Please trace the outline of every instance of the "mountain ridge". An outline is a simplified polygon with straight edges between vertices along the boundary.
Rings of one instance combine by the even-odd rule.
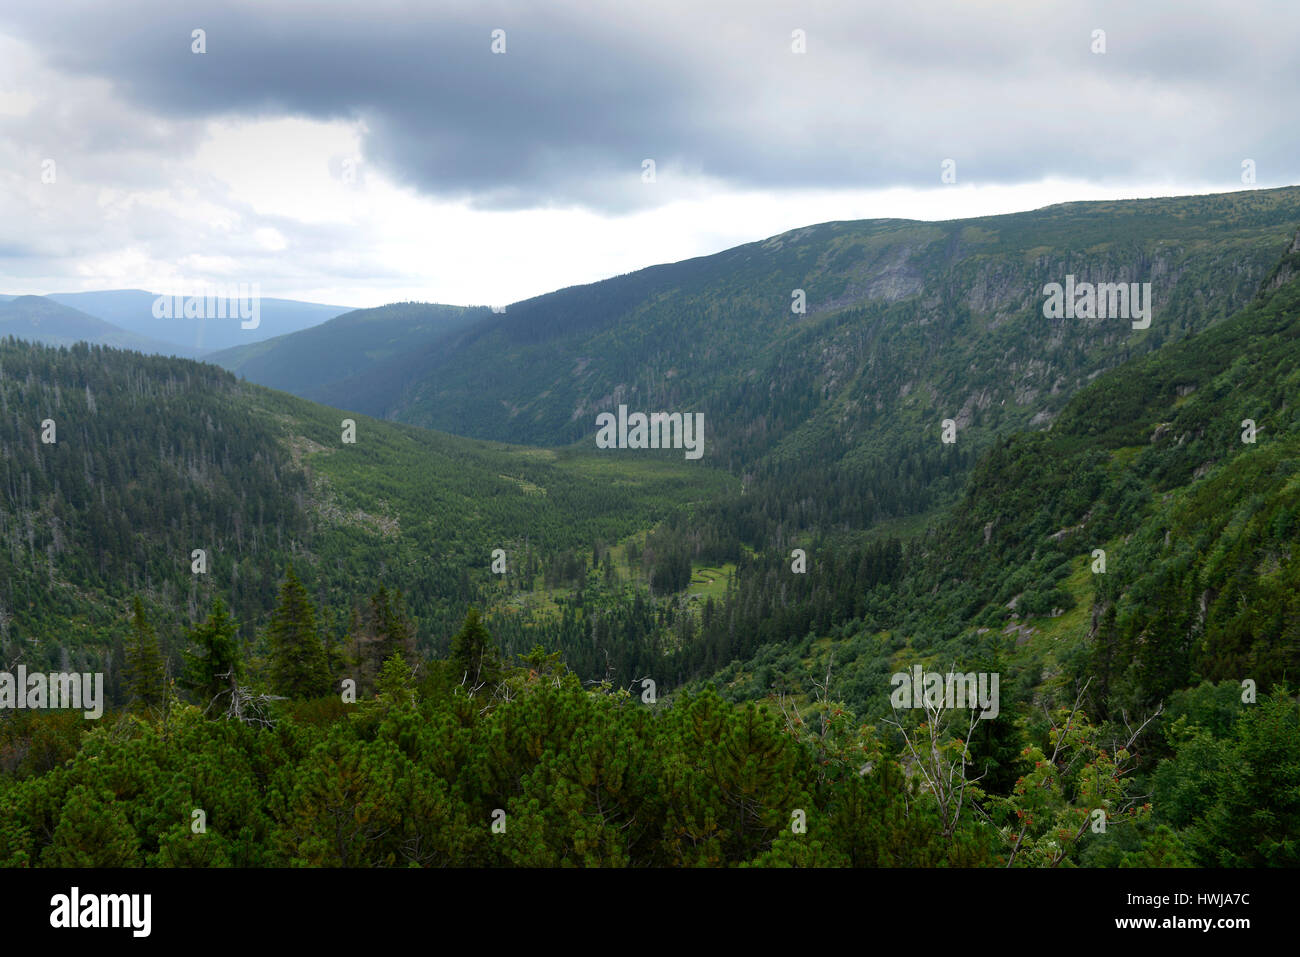
[[[164,353],[171,348],[168,344],[135,334],[110,323],[45,297],[27,295],[8,297],[0,300],[0,336],[9,335],[50,345],[70,345],[81,342],[124,348],[147,353]]]
[[[154,302],[158,294],[139,289],[117,289],[67,293],[52,293],[43,297],[117,326],[127,332],[165,345],[171,352],[189,357],[196,357],[215,350],[264,339],[282,332],[300,331],[347,311],[347,307],[334,306],[272,297],[260,297],[261,317],[257,328],[242,328],[240,322],[220,319],[176,319],[158,318],[153,315]]]

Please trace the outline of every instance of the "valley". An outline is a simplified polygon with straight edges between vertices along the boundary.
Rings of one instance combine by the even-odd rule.
[[[831,223],[491,310],[408,303],[351,313],[200,362],[89,345],[0,344],[0,661],[29,670],[103,673],[108,715],[91,729],[52,715],[0,721],[0,862],[307,864],[703,864],[1137,866],[1295,864],[1295,759],[1266,763],[1300,741],[1292,682],[1299,664],[1300,462],[1300,188],[1075,205],[965,221]],[[182,786],[142,780],[194,777],[221,840],[196,843],[179,828]],[[960,725],[922,686],[958,674],[978,690],[979,717]],[[268,726],[207,714],[211,701],[244,688]],[[348,842],[328,836],[335,801],[377,824]],[[59,824],[70,816],[108,821],[105,848]],[[118,770],[111,802],[90,785],[99,758]],[[965,814],[938,780],[970,773]],[[500,808],[512,823],[500,842],[480,823]],[[1069,276],[1060,315],[1044,306],[1054,281]],[[1068,313],[1086,283],[1099,309]],[[906,702],[894,696],[897,676],[918,676]],[[1238,817],[1244,806],[1270,807],[1268,822]],[[793,289],[807,291],[807,313],[789,312]],[[202,575],[189,563],[193,548],[210,556]],[[39,439],[43,420],[57,423],[57,442]]]

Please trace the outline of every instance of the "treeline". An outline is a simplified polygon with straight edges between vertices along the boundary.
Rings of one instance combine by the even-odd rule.
[[[937,421],[929,434],[906,442],[897,454],[864,460],[837,461],[832,453],[834,439],[821,446],[827,453],[763,464],[750,475],[743,495],[734,495],[702,507],[696,516],[701,524],[726,530],[725,541],[731,546],[726,557],[736,557],[739,542],[759,551],[778,546],[790,535],[832,536],[872,526],[887,520],[934,509],[957,498],[981,450],[969,444],[943,445]]]
[[[112,705],[146,709],[161,707],[178,684],[188,692],[190,701],[208,712],[234,709],[276,698],[315,698],[334,692],[348,681],[354,695],[374,690],[382,664],[395,655],[412,664],[418,656],[414,627],[405,610],[402,592],[391,593],[384,585],[349,609],[348,627],[341,640],[327,630],[310,596],[291,565],[287,568],[267,626],[248,640],[241,639],[239,624],[220,595],[214,598],[206,617],[185,632],[183,640],[163,643],[138,594],[134,599],[129,634],[116,643],[105,682]]]
[[[722,597],[688,600],[679,592],[689,584],[692,560],[713,557],[702,547],[698,553],[689,532],[669,525],[647,535],[645,548],[628,543],[628,560],[648,572],[650,588],[627,583],[599,547],[572,594],[554,598],[558,610],[527,614],[502,609],[489,618],[507,653],[524,653],[536,643],[557,652],[581,680],[609,680],[622,688],[646,676],[669,688],[705,678],[733,661],[747,659],[764,645],[796,642],[813,632],[822,634],[888,606],[907,566],[902,542],[896,538],[856,545],[810,547],[801,561],[802,572],[796,572],[790,555],[749,555],[740,561]],[[662,593],[663,569],[682,568],[672,590]]]

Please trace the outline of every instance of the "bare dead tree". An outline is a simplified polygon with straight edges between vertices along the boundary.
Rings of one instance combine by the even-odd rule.
[[[964,737],[954,738],[951,731],[955,708],[948,708],[943,694],[936,704],[923,700],[924,721],[913,731],[909,731],[893,708],[894,720],[885,719],[885,723],[893,726],[900,732],[912,761],[912,768],[920,774],[925,788],[934,798],[938,806],[944,839],[951,839],[959,823],[966,800],[967,787],[983,779],[988,769],[972,778],[967,771],[971,766],[969,740],[980,719],[977,707],[968,707],[969,717]],[[953,663],[947,678],[956,673]]]
[[[203,714],[219,713],[223,719],[240,721],[245,724],[263,727],[272,727],[274,722],[269,713],[270,702],[286,700],[285,696],[270,695],[252,692],[247,688],[238,684],[232,671],[216,676],[229,681],[229,688],[218,693],[209,703]],[[224,712],[220,712],[220,702],[226,698]]]

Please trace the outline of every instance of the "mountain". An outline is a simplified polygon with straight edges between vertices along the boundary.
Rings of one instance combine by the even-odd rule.
[[[656,267],[520,302],[432,345],[413,345],[341,383],[319,383],[303,391],[322,401],[379,417],[496,440],[551,446],[593,442],[597,415],[625,403],[631,410],[704,412],[707,461],[747,478],[746,524],[769,534],[781,523],[811,528],[850,527],[925,511],[957,494],[970,466],[997,434],[1049,424],[1079,388],[1107,369],[1214,324],[1247,303],[1300,222],[1300,188],[1204,196],[1066,204],[1032,212],[935,223],[893,220],[826,223],[704,257]],[[1154,305],[1149,329],[1122,318],[1044,318],[1045,286],[1078,283],[1149,283]],[[936,442],[943,419],[952,419],[961,437],[953,446]],[[778,478],[794,500],[772,501],[763,490]],[[806,314],[790,311],[798,289],[806,298]]]
[[[807,572],[792,575],[788,553],[742,559],[724,600],[707,610],[692,646],[719,666],[688,686],[715,685],[732,701],[767,701],[784,712],[820,714],[825,736],[827,707],[878,727],[901,720],[892,690],[913,669],[1001,676],[999,719],[939,729],[912,726],[931,753],[905,751],[924,775],[957,770],[933,756],[955,747],[980,779],[973,798],[1004,844],[1008,864],[1056,866],[1067,857],[1084,866],[1297,866],[1294,832],[1300,821],[1300,769],[1294,759],[1300,728],[1294,681],[1300,662],[1300,413],[1293,400],[1300,383],[1300,245],[1298,233],[1241,311],[1209,328],[1103,374],[1069,400],[1050,428],[1007,434],[979,459],[959,501],[906,542],[855,542],[846,535],[807,542]],[[1120,838],[1091,836],[1078,824],[1100,807]],[[1060,733],[1067,724],[1080,732],[1072,741]]]
[[[143,290],[130,289],[71,293],[57,293],[45,297],[118,326],[131,333],[168,344],[174,350],[178,346],[182,354],[193,356],[259,341],[308,328],[348,311],[346,307],[261,297],[257,319],[223,318],[158,318],[154,316],[154,305],[157,295]]]
[[[1292,399],[1300,383],[1300,233],[1243,309],[1212,327],[1102,375],[1071,398],[1049,430],[1022,431],[1003,437],[978,462],[959,502],[864,579],[860,560],[877,553],[830,540],[809,553],[807,577],[781,574],[788,564],[780,554],[746,563],[737,573],[744,583],[719,610],[700,642],[721,642],[727,631],[750,638],[723,651],[740,659],[717,674],[741,697],[766,694],[772,685],[796,687],[823,673],[833,656],[848,703],[861,715],[889,714],[887,675],[905,663],[994,662],[1017,677],[1003,700],[1034,695],[1064,696],[1087,684],[1090,713],[1109,720],[1148,711],[1205,682],[1273,689],[1290,685],[1300,664],[1300,477],[1300,412]],[[816,649],[809,634],[832,638]]]
[[[204,360],[220,366],[247,380],[309,398],[328,397],[338,400],[342,407],[356,407],[350,400],[354,381],[380,364],[414,350],[423,351],[440,340],[492,314],[489,309],[408,302],[344,313],[309,329],[206,355]]]
[[[128,332],[116,326],[45,297],[34,296],[0,297],[0,336],[9,336],[50,345],[71,345],[79,341],[151,353],[164,353],[172,350],[169,345]]]
[[[1300,413],[1292,398],[1300,384],[1300,247],[1298,234],[1253,301],[1230,320],[1101,378],[1069,403],[1050,432],[1013,436],[982,463],[941,548],[948,575],[978,580],[980,563],[1042,569],[1039,590],[1052,578],[1053,551],[1077,564],[1100,548],[1106,552],[1105,572],[1086,576],[1093,593],[1079,635],[1087,641],[1088,655],[1072,668],[1092,675],[1111,712],[1151,705],[1180,689],[1207,680],[1272,687],[1293,680],[1300,661],[1300,554],[1295,546],[1300,525]],[[1012,597],[1005,579],[998,593],[984,593],[993,606]],[[1040,614],[1053,602],[1037,601]]]

